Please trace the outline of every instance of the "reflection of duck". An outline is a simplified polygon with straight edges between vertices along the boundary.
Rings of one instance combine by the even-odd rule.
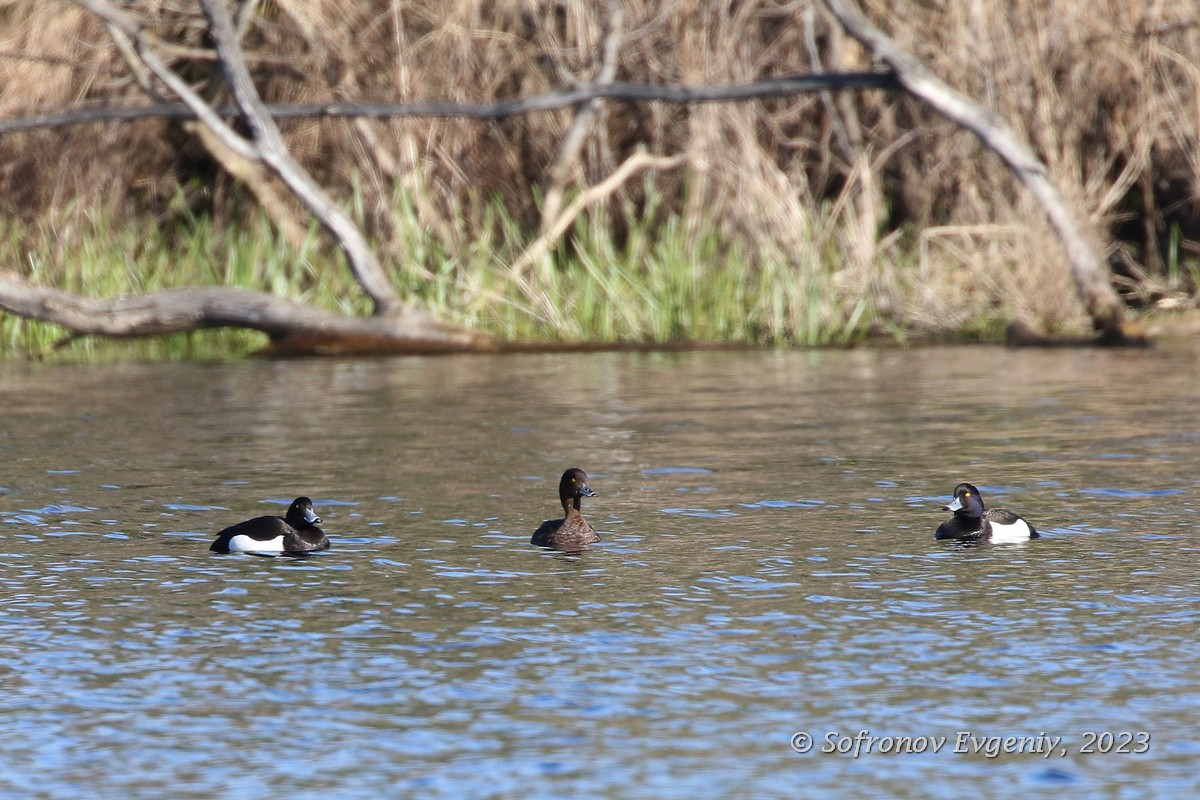
[[[565,514],[563,519],[547,520],[536,530],[531,539],[531,544],[561,550],[577,550],[600,540],[593,526],[581,514],[581,500],[583,496],[593,497],[597,494],[588,486],[586,473],[577,467],[564,471],[559,486],[559,495]]]
[[[936,533],[936,539],[951,539],[972,541],[985,539],[995,542],[1017,542],[1040,537],[1032,525],[1013,512],[1003,509],[986,510],[978,489],[970,483],[961,483],[956,487],[953,501],[942,509],[954,512],[954,516],[939,526]]]
[[[210,547],[211,551],[222,553],[246,552],[270,554],[287,553],[301,553],[327,549],[331,544],[322,530],[316,525],[322,521],[314,512],[312,502],[308,497],[298,497],[292,503],[284,516],[262,516],[238,523],[221,531]]]

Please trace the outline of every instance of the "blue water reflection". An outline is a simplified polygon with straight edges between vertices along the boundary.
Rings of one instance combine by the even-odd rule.
[[[0,793],[24,797],[598,797],[1001,796],[1025,789],[1123,797],[1194,792],[1200,619],[1197,418],[1193,350],[1020,352],[961,349],[789,353],[602,354],[76,368],[5,366],[5,489],[0,504],[0,666],[6,678]],[[220,527],[259,513],[278,513],[296,494],[312,495],[334,548],[305,559],[211,555],[206,547]],[[1047,537],[1013,545],[964,546],[932,540],[958,480],[1028,517]],[[579,555],[544,551],[527,544],[534,527],[557,512],[556,476],[575,464],[588,470],[598,495],[584,506],[604,541]],[[1067,754],[953,752],[958,735],[994,742],[1009,737],[1060,737]],[[947,737],[940,752],[821,752],[827,742],[853,741]],[[1088,733],[1149,732],[1148,753],[1082,752]],[[321,392],[273,392],[286,379]],[[812,751],[793,751],[795,733],[812,736]]]

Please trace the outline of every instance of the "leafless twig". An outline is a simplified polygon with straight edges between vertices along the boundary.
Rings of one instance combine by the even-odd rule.
[[[697,104],[759,100],[824,90],[898,89],[899,85],[891,72],[870,71],[789,76],[749,83],[720,86],[660,86],[616,82],[604,85],[586,84],[571,90],[489,103],[426,102],[412,103],[376,103],[342,102],[299,104],[268,104],[263,106],[274,119],[315,118],[359,118],[378,119],[417,118],[466,119],[497,121],[524,114],[551,111],[583,104],[598,99],[629,103],[662,102],[680,104]],[[0,120],[0,134],[40,128],[58,127],[107,121],[128,121],[159,118],[179,120],[197,119],[197,113],[186,104],[160,104],[138,106],[114,106],[66,110],[19,118]],[[221,106],[213,109],[220,116],[226,118],[241,117],[238,108]]]
[[[529,266],[540,259],[550,251],[578,216],[589,206],[613,193],[632,176],[647,169],[671,169],[686,163],[686,155],[654,156],[640,148],[615,170],[608,178],[584,191],[572,201],[529,247],[510,265],[509,272],[510,278],[522,286],[530,296],[538,297],[539,311],[547,321],[561,328],[560,310],[551,306],[541,293],[534,291],[528,282],[525,273]]]
[[[543,204],[541,226],[542,234],[546,233],[557,219],[561,208],[569,172],[584,142],[590,123],[600,109],[602,101],[594,98],[580,107],[561,143],[554,159],[548,169],[548,182]],[[623,11],[619,0],[609,0],[608,32],[605,38],[603,59],[594,83],[601,86],[610,85],[615,78],[623,28]]]

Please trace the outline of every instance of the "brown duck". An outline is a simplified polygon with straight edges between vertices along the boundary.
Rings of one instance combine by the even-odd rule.
[[[542,523],[531,538],[531,544],[566,551],[579,550],[600,539],[594,528],[581,514],[581,497],[593,497],[598,494],[589,487],[586,472],[577,468],[570,468],[563,473],[559,486],[559,495],[565,514],[563,519],[548,520]]]

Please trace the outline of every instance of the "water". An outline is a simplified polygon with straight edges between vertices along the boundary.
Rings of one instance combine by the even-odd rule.
[[[542,355],[85,367],[10,364],[0,367],[0,671],[6,691],[0,697],[0,794],[9,797],[605,797],[998,796],[1020,791],[1121,797],[1180,796],[1198,788],[1200,592],[1197,576],[1198,349],[1176,346],[1133,352],[959,348],[870,351]],[[219,528],[252,515],[281,512],[296,494],[312,495],[334,548],[309,559],[211,555],[206,548]],[[1021,511],[1047,538],[1017,545],[964,546],[932,540],[956,482],[976,482],[989,504]],[[598,495],[583,506],[605,542],[577,556],[530,548],[529,533],[556,510],[557,476],[569,465],[585,468]],[[995,752],[1007,736],[1043,752]],[[811,735],[811,752],[792,751],[795,733]]]

